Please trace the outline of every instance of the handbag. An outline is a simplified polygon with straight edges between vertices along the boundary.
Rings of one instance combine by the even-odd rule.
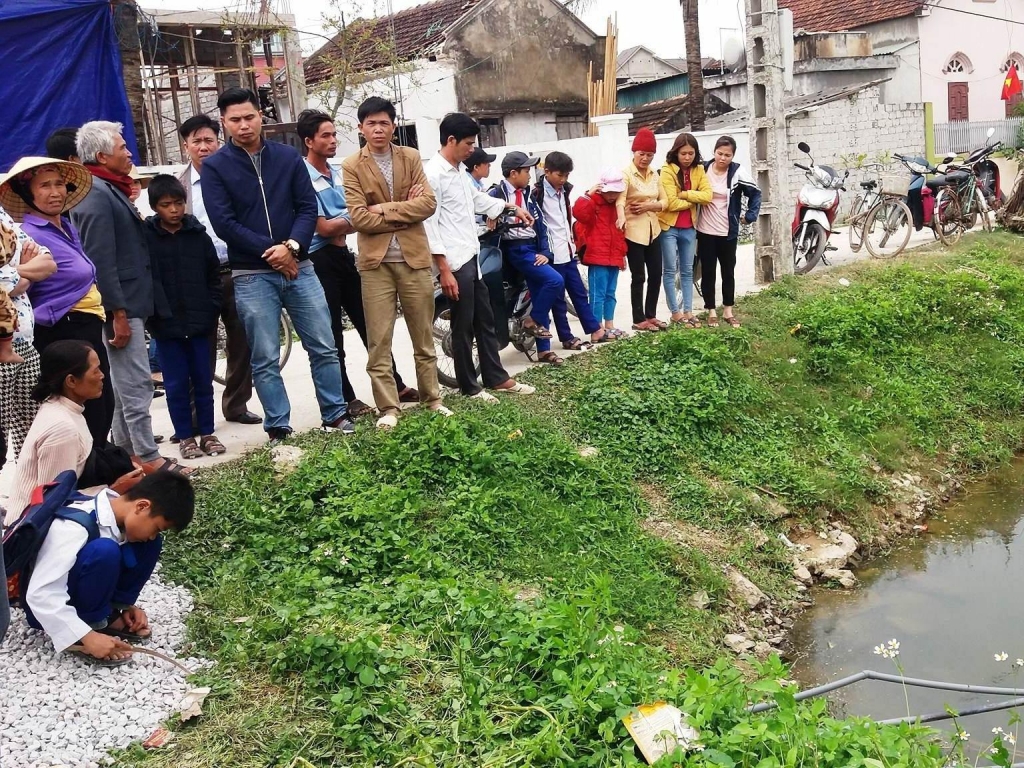
[[[109,486],[122,476],[133,471],[135,467],[129,454],[123,449],[108,442],[101,445],[94,446],[88,457],[84,468],[79,478],[78,488],[83,489],[101,485]]]

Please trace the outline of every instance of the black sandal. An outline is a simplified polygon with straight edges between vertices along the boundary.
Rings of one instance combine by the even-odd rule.
[[[562,346],[564,349],[572,351],[579,351],[589,349],[591,345],[591,342],[586,342],[579,338],[575,337],[567,342],[563,342]]]
[[[521,326],[526,334],[538,339],[551,339],[552,335],[549,330],[540,325],[536,324],[529,326],[525,325]]]
[[[557,367],[563,365],[564,360],[551,350],[538,356],[538,362],[552,365]]]

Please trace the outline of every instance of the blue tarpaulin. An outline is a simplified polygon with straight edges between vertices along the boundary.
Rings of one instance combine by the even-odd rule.
[[[124,124],[124,138],[137,159],[137,146],[130,109],[124,87],[118,44],[109,0],[0,0],[0,50],[3,56],[3,73],[0,80],[0,172],[9,169],[20,156],[45,154],[45,139],[53,131],[62,127],[77,127],[90,120],[109,120]]]

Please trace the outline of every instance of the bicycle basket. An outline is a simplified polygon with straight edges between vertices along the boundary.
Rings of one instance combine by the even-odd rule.
[[[882,194],[901,196],[907,196],[909,190],[910,180],[906,175],[885,174],[880,177],[880,188]]]

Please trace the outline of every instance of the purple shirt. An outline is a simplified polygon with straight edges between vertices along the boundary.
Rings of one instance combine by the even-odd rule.
[[[78,233],[66,216],[61,218],[63,231],[48,221],[30,212],[26,212],[21,228],[41,246],[49,249],[57,265],[57,272],[48,278],[31,284],[27,292],[33,306],[36,324],[52,327],[67,314],[88,292],[96,282],[96,269],[85,254]]]

